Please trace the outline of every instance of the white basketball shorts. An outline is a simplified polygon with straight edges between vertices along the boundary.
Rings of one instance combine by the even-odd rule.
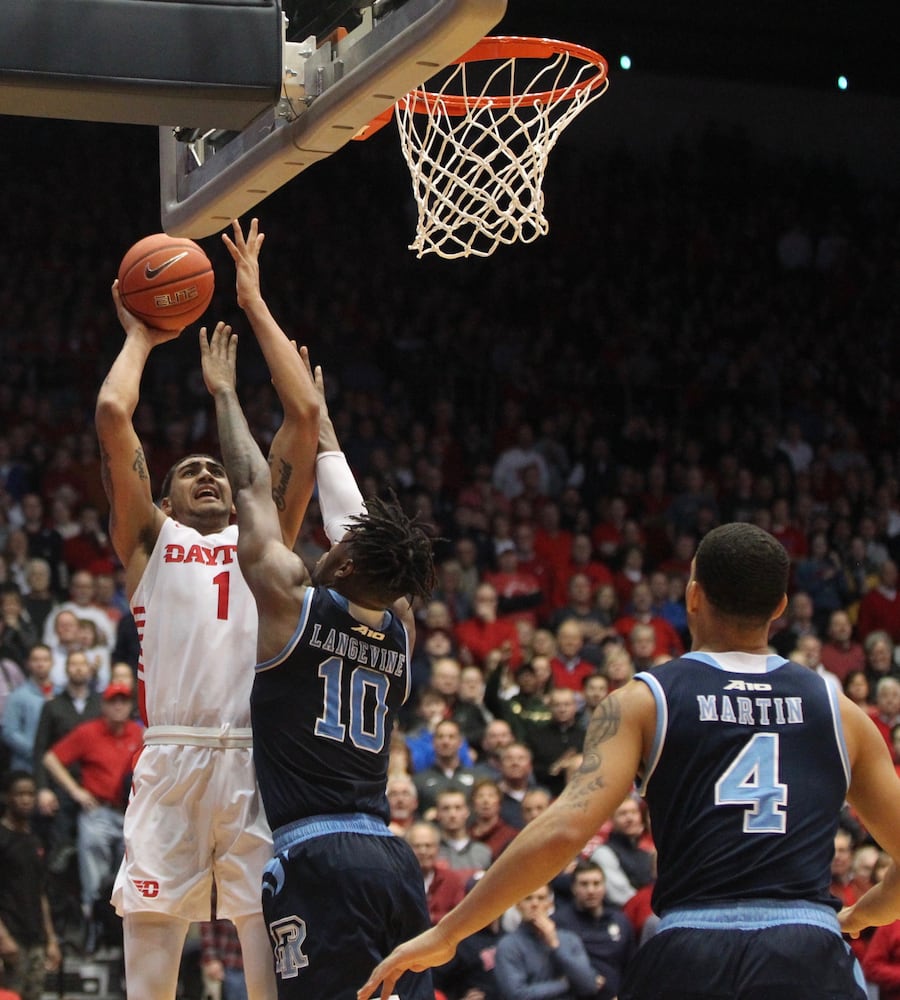
[[[113,888],[112,902],[120,916],[139,911],[159,912],[193,921],[209,920],[213,877],[217,886],[217,917],[231,919],[261,912],[261,875],[272,854],[272,838],[258,792],[251,749],[164,744],[144,746],[135,765],[132,793],[124,820],[125,855]]]

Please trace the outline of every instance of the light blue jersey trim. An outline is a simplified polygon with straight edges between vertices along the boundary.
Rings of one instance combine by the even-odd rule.
[[[384,609],[382,621],[379,631],[386,631],[390,628],[392,621],[396,618],[402,629],[405,639],[405,655],[407,667],[405,674],[405,690],[402,703],[406,704],[411,692],[411,654],[408,630],[402,621],[392,610]],[[350,611],[348,599],[335,591],[331,590],[329,592],[339,606],[350,616],[354,617]]]
[[[291,653],[299,641],[308,622],[312,600],[315,591],[313,587],[308,587],[304,595],[297,625],[290,639],[282,651],[274,657],[257,664],[255,668],[256,673],[271,669],[281,664]]]
[[[659,925],[658,932],[676,928],[684,928],[698,930],[730,930],[749,931],[762,930],[773,926],[796,925],[816,926],[840,936],[841,932],[835,911],[829,906],[806,901],[787,901],[760,899],[673,909],[663,915]]]
[[[774,654],[757,654],[738,652],[709,653],[707,652],[693,651],[685,654],[683,659],[692,659],[706,664],[724,672],[759,674],[765,674],[773,672],[789,662],[782,657]]]
[[[851,767],[844,734],[838,693],[834,686],[823,679],[832,712],[835,739],[845,776],[846,789],[849,790],[851,779]]]
[[[649,688],[656,704],[656,721],[654,737],[645,772],[638,783],[638,788],[643,796],[646,792],[646,788],[663,751],[668,725],[668,706],[664,691],[658,680],[650,672],[639,672],[634,679],[644,682]]]
[[[382,820],[365,813],[322,815],[299,820],[279,827],[273,833],[273,846],[276,853],[282,853],[297,845],[322,836],[343,832],[390,837],[395,835]]]

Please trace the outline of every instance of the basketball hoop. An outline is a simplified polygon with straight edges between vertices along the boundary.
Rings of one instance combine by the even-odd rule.
[[[608,87],[607,64],[603,56],[583,46],[542,38],[486,37],[448,67],[442,82],[429,81],[430,91],[421,86],[399,101],[394,108],[404,154],[410,170],[418,213],[416,238],[410,247],[420,257],[431,252],[449,260],[472,255],[489,256],[500,244],[529,243],[548,232],[542,187],[548,157],[563,130]]]

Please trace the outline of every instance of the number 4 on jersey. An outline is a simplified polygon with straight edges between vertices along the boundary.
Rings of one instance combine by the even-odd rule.
[[[715,805],[744,807],[743,832],[750,833],[783,834],[786,830],[787,785],[779,781],[779,735],[775,733],[757,733],[746,744],[715,785]]]

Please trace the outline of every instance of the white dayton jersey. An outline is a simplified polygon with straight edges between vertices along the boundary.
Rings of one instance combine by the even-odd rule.
[[[271,855],[271,835],[257,790],[250,729],[250,697],[256,659],[257,607],[237,564],[237,526],[207,536],[167,518],[131,602],[141,643],[138,677],[141,712],[148,725],[144,747],[134,767],[132,791],[124,822],[125,854],[111,898],[120,915],[149,909],[192,921],[209,920],[213,879],[217,887],[217,915],[230,919],[260,912],[260,876]]]
[[[240,571],[237,558],[237,526],[232,524],[219,533],[204,535],[169,518],[164,523],[131,603],[140,642],[138,673],[140,710],[148,726],[250,727],[250,697],[256,659],[258,617],[254,599]]]

